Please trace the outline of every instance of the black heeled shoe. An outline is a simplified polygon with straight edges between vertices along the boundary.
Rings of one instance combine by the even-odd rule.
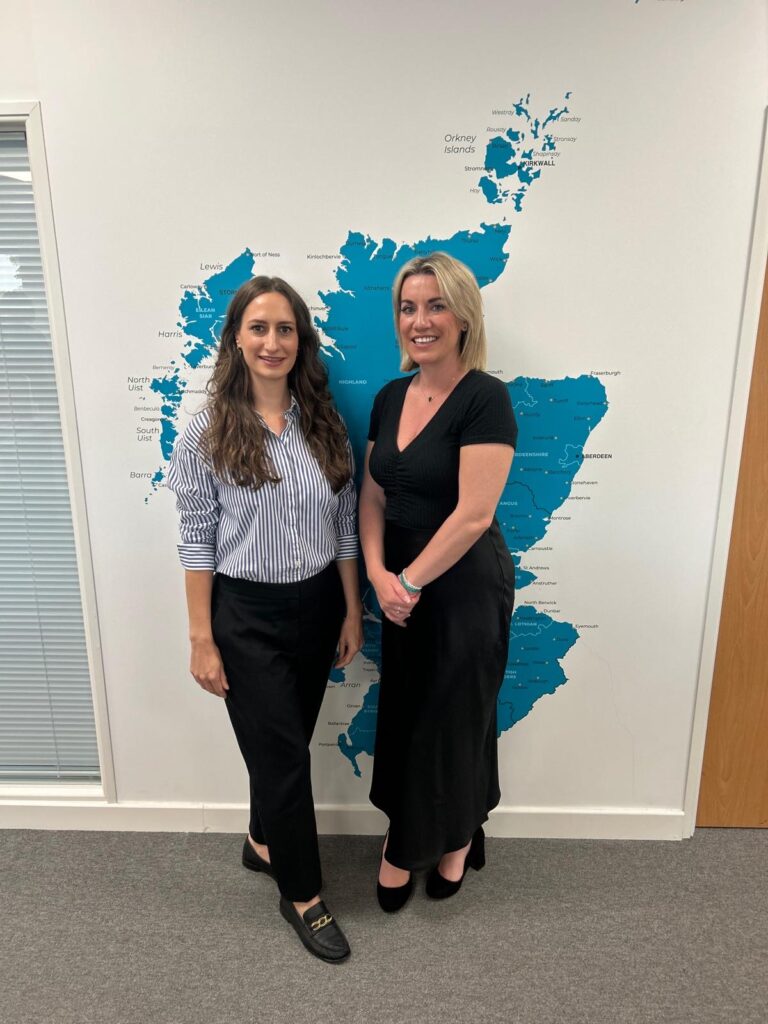
[[[477,871],[481,870],[485,865],[484,832],[481,826],[474,834],[467,854],[461,879],[457,881],[452,881],[444,878],[440,873],[436,865],[428,875],[426,882],[426,892],[429,897],[435,899],[443,899],[455,895],[460,889],[467,871],[470,867]]]
[[[399,911],[404,906],[411,894],[413,887],[413,875],[412,873],[408,880],[404,885],[396,887],[383,886],[377,879],[377,897],[379,905],[384,912],[389,913],[393,913]],[[385,845],[388,837],[388,832],[385,838]],[[386,859],[384,851],[381,856]]]

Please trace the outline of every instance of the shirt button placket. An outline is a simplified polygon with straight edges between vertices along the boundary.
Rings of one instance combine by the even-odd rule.
[[[296,482],[292,460],[288,460],[289,471],[288,475],[290,480],[288,491],[289,523],[291,534],[291,539],[294,556],[294,561],[293,565],[296,579],[298,579],[301,563],[296,522]],[[292,425],[290,420],[284,432],[286,444],[288,440],[287,436]]]

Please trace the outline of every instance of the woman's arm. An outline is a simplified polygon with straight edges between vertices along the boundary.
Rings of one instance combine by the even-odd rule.
[[[361,492],[359,512],[361,544],[365,559],[367,575],[374,588],[383,613],[393,622],[404,626],[403,620],[418,600],[418,595],[409,595],[399,582],[396,575],[387,571],[384,562],[384,546],[383,542],[385,499],[384,491],[372,478],[369,468],[369,459],[373,443],[369,441],[366,452],[364,475]]]
[[[359,508],[360,539],[365,561],[368,578],[373,582],[374,576],[385,572],[383,543],[385,498],[383,489],[374,481],[370,474],[369,463],[373,442],[368,442],[366,450],[363,480],[361,490]]]
[[[339,657],[334,666],[338,668],[344,667],[350,663],[355,655],[362,647],[363,640],[362,617],[362,605],[360,597],[358,571],[358,563],[356,558],[337,559],[336,563],[343,589],[346,606],[346,614],[342,624],[338,647]]]
[[[346,614],[348,618],[362,615],[362,606],[359,588],[358,563],[356,558],[337,559],[336,564],[342,584],[346,606]]]
[[[220,655],[213,639],[211,624],[211,601],[217,532],[220,510],[215,482],[210,470],[198,452],[187,446],[183,435],[175,445],[171,456],[167,486],[176,493],[180,535],[179,554],[184,569],[191,651],[190,660],[190,672],[202,688],[220,697],[224,697],[228,687]]]
[[[511,466],[514,450],[511,446],[503,444],[477,444],[460,447],[459,494],[457,505],[420,554],[404,569],[407,579],[416,586],[425,586],[453,566],[490,526]]]
[[[346,607],[346,613],[341,628],[338,645],[338,659],[334,667],[341,668],[349,664],[357,652],[361,649],[363,640],[362,621],[362,605],[360,597],[358,572],[357,505],[357,496],[354,484],[354,462],[351,447],[347,441],[347,448],[350,467],[350,478],[338,494],[336,521],[337,549],[336,564],[342,585]]]
[[[211,622],[211,602],[213,578],[213,572],[208,570],[187,570],[185,572],[185,584],[189,623],[189,635],[191,651],[190,662],[190,672],[201,687],[211,693],[223,698],[229,688],[220,654],[213,638]]]

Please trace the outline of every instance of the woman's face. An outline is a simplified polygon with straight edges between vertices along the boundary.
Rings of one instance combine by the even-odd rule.
[[[291,305],[282,293],[268,292],[258,296],[249,303],[245,310],[235,337],[254,384],[284,379],[296,363],[299,344],[296,322]]]
[[[420,366],[439,363],[446,359],[458,358],[459,352],[459,342],[462,326],[458,319],[449,309],[440,291],[437,279],[433,274],[413,274],[404,281],[401,291],[399,309],[399,329],[401,338],[412,361]]]

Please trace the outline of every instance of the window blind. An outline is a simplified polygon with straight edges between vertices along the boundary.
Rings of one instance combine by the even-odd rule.
[[[25,132],[0,129],[0,781],[98,780],[99,765],[71,511],[39,241]]]

